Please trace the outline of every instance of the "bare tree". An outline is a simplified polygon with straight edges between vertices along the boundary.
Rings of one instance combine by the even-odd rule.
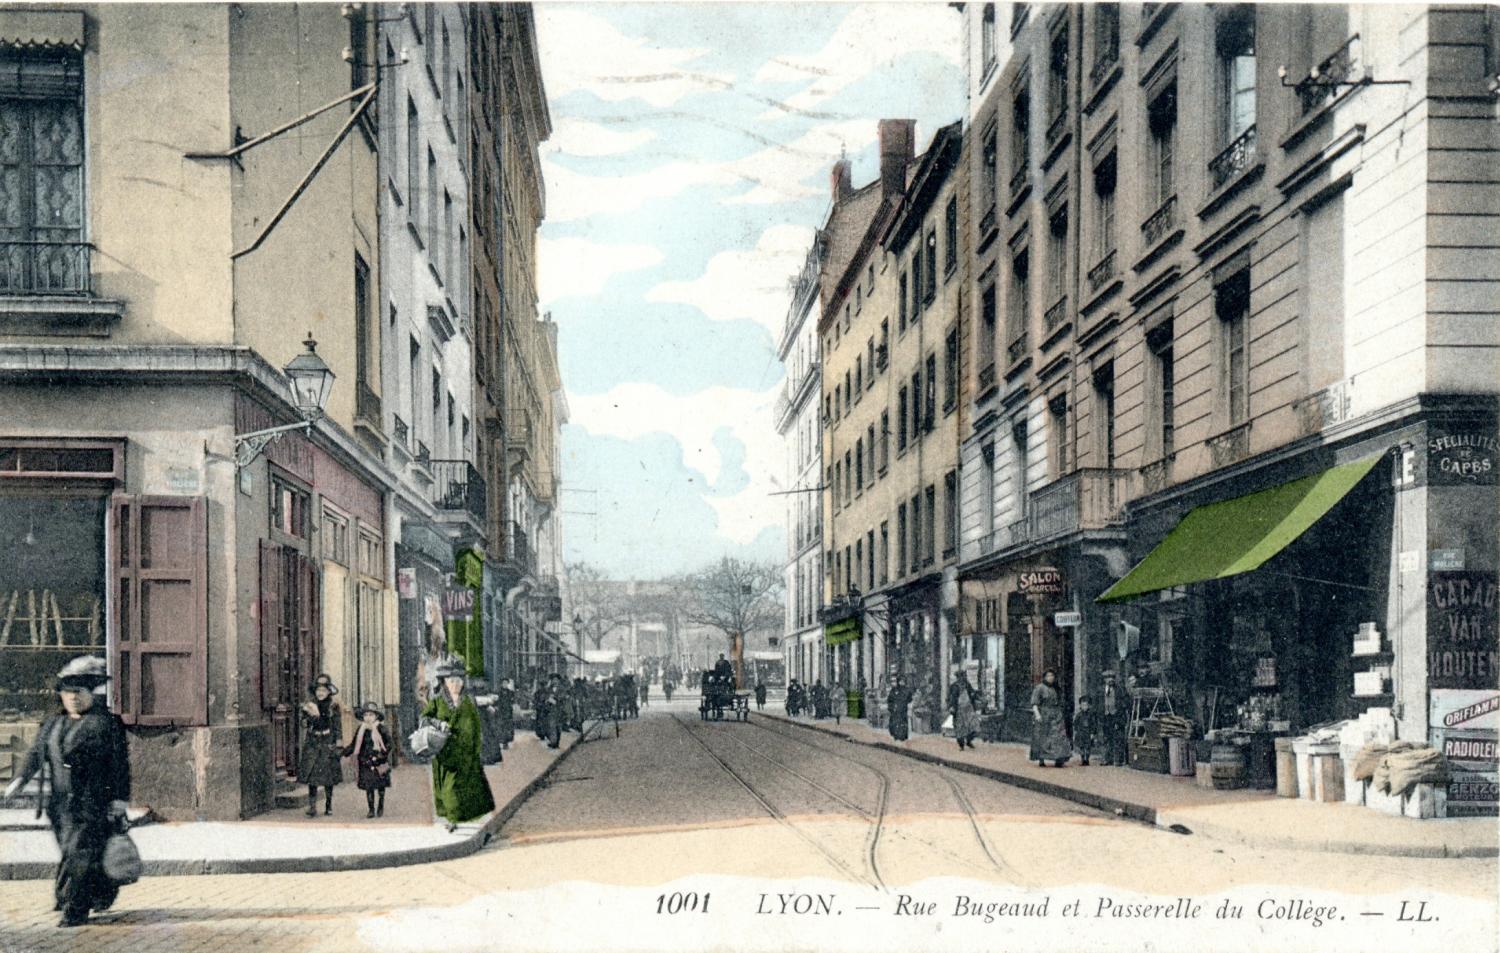
[[[719,561],[681,580],[684,593],[690,596],[684,608],[684,617],[694,623],[718,629],[727,636],[738,683],[743,684],[743,654],[745,633],[779,625],[783,614],[783,568],[773,563],[724,557]]]
[[[569,589],[574,614],[572,622],[577,637],[588,639],[596,650],[600,648],[606,635],[617,627],[629,623],[631,607],[623,586],[607,579],[599,568],[586,563],[574,563],[567,568]],[[579,652],[584,648],[580,643]]]

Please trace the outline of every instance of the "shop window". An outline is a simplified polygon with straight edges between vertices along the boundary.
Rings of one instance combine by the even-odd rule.
[[[278,477],[272,476],[270,483],[270,524],[272,529],[298,539],[306,539],[309,535],[309,496],[307,492]]]
[[[349,547],[349,519],[325,505],[322,514],[322,526],[323,558],[348,567],[350,558]]]

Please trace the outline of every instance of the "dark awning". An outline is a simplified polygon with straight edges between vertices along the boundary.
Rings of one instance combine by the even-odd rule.
[[[1194,508],[1136,567],[1097,598],[1098,602],[1117,601],[1189,583],[1228,577],[1256,569],[1291,543],[1336,505],[1383,457],[1378,456],[1328,469],[1319,473],[1247,495]]]

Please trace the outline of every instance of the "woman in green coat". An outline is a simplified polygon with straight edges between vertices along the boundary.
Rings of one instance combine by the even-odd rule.
[[[451,734],[432,762],[435,812],[447,821],[450,833],[457,825],[480,817],[494,809],[494,800],[484,775],[481,754],[481,721],[477,706],[465,691],[464,669],[461,662],[451,661],[438,666],[437,674],[441,682],[439,690],[423,709],[422,716],[447,723]]]

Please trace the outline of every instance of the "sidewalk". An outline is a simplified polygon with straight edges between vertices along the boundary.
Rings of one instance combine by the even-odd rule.
[[[383,818],[368,819],[364,794],[349,780],[335,788],[333,816],[323,816],[320,796],[318,817],[305,817],[305,798],[293,809],[277,809],[242,822],[152,823],[131,829],[131,834],[143,858],[145,876],[245,873],[323,872],[398,866],[454,859],[479,851],[580,742],[577,734],[564,734],[560,749],[552,751],[531,732],[519,733],[499,764],[484,769],[498,809],[451,832],[433,817],[429,767],[405,763],[394,769]],[[50,879],[54,874],[59,852],[44,818],[37,822],[33,810],[0,809],[0,880]]]
[[[918,733],[905,742],[894,741],[887,732],[857,720],[820,721],[770,712],[769,708],[758,715],[941,765],[1144,822],[1217,840],[1267,848],[1388,856],[1467,858],[1500,856],[1500,823],[1494,818],[1419,820],[1385,815],[1360,805],[1330,804],[1278,797],[1268,791],[1203,789],[1188,778],[1177,778],[1123,767],[1081,766],[1076,760],[1063,768],[1041,768],[1027,758],[1026,744],[980,742],[974,750],[959,750],[952,738]]]

